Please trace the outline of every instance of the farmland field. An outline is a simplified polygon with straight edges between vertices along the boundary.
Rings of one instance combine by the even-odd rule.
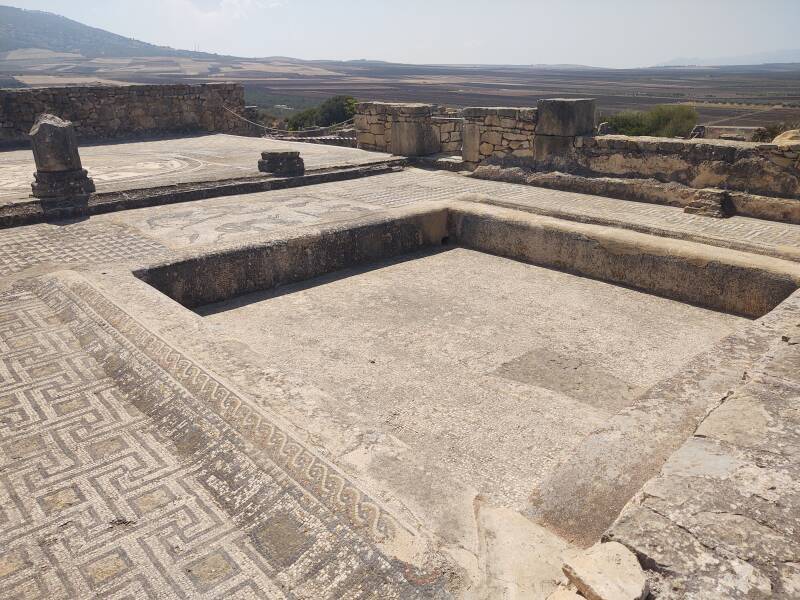
[[[447,65],[412,65],[365,61],[302,61],[288,58],[244,59],[221,57],[206,59],[176,57],[120,58],[86,58],[75,54],[18,51],[0,55],[0,79],[30,86],[87,84],[95,82],[105,85],[139,83],[195,83],[233,80],[245,84],[248,102],[279,113],[304,108],[336,94],[349,94],[364,100],[427,102],[452,106],[532,106],[542,97],[595,97],[601,114],[630,109],[641,109],[664,103],[686,103],[697,107],[701,124],[762,125],[778,122],[800,122],[800,64],[729,67],[677,67],[619,70],[582,67]]]

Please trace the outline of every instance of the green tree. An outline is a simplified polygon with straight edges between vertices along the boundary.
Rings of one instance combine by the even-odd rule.
[[[318,125],[324,127],[344,122],[348,120],[354,116],[356,112],[356,99],[350,96],[340,95],[325,100],[318,108]]]
[[[357,100],[351,96],[341,95],[327,99],[319,106],[306,109],[291,116],[288,121],[288,125],[289,129],[294,131],[316,127],[325,127],[347,121],[355,115]]]
[[[288,120],[288,130],[295,131],[310,128],[316,126],[319,117],[318,108],[310,108],[294,114]]]

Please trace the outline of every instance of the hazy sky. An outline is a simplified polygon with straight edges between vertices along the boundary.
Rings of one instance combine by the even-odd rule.
[[[376,59],[397,62],[432,63],[483,63],[506,64],[571,63],[613,67],[649,66],[679,57],[706,58],[747,55],[760,52],[800,48],[800,0],[300,0],[0,0],[1,4],[55,12],[87,24],[141,40],[174,47],[245,56],[289,56],[307,59]]]

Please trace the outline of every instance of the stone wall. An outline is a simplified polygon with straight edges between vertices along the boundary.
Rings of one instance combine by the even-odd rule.
[[[701,125],[694,128],[702,135],[696,136],[705,139],[734,139],[740,141],[752,141],[758,135],[766,134],[764,127],[746,126],[729,126],[707,125]]]
[[[800,198],[800,144],[782,146],[719,140],[684,140],[664,138],[613,136],[583,136],[575,138],[574,147],[559,156],[534,157],[537,169],[561,170],[580,174],[640,178],[651,178],[664,182],[675,182],[694,188],[717,188],[785,198]]]
[[[711,188],[788,199],[800,199],[800,144],[795,142],[783,145],[718,140],[634,137],[616,135],[598,136],[594,134],[595,101],[589,99],[544,99],[539,101],[536,109],[502,108],[464,108],[464,162],[472,164],[494,164],[508,167],[519,166],[541,172],[559,171],[589,177],[610,177],[653,180],[665,183],[676,183],[695,189]]]
[[[464,108],[463,155],[464,161],[470,163],[480,163],[489,159],[502,160],[509,157],[522,158],[529,158],[533,156],[534,137],[537,120],[537,108],[478,108]]]
[[[459,117],[437,117],[432,118],[431,122],[436,136],[439,141],[439,152],[450,154],[460,154],[462,151],[464,119]]]
[[[389,152],[391,143],[391,126],[395,105],[377,102],[363,102],[357,104],[357,111],[354,118],[357,140],[357,147],[367,150],[383,152]]]
[[[459,118],[434,116],[434,106],[422,104],[359,103],[355,122],[359,147],[407,156],[422,156],[439,152],[456,153],[459,143],[463,139],[462,156],[466,165],[492,164],[523,167],[539,172],[558,171],[589,177],[610,177],[653,180],[665,183],[676,183],[698,190],[709,188],[786,199],[800,199],[800,144],[777,145],[717,140],[634,137],[613,135],[595,136],[595,102],[591,99],[541,99],[535,108],[467,108],[463,110],[463,125],[459,133]]]
[[[86,141],[194,132],[216,132],[255,135],[258,131],[224,109],[224,105],[239,114],[245,112],[244,89],[240,84],[223,84],[197,85],[142,85],[111,87],[102,86],[19,89],[0,89],[0,145],[20,145],[28,143],[28,133],[38,114],[49,113],[73,122],[79,140]]]
[[[357,146],[362,149],[378,151],[407,156],[422,156],[439,152],[439,134],[432,121],[434,106],[427,104],[411,104],[372,102],[363,102],[358,104],[354,122],[357,134]]]

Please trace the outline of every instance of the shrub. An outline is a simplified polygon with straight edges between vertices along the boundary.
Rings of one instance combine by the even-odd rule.
[[[319,116],[318,109],[314,108],[310,108],[294,114],[288,120],[288,129],[293,131],[310,128],[316,126]]]
[[[761,130],[760,128],[753,137],[753,141],[770,143],[777,136],[784,132],[796,129],[800,129],[800,122],[796,123],[776,122],[764,126]]]
[[[324,127],[344,122],[348,120],[354,116],[356,112],[356,99],[350,96],[339,95],[331,98],[323,102],[319,107],[318,125]]]
[[[647,111],[625,111],[603,118],[620,134],[635,136],[677,137],[687,137],[697,123],[698,117],[697,111],[692,107],[684,105],[659,105]]]
[[[290,130],[297,130],[306,129],[314,127],[325,127],[343,122],[348,120],[355,115],[356,109],[356,99],[350,96],[341,95],[327,99],[319,106],[306,109],[291,116],[288,121],[288,126]]]

